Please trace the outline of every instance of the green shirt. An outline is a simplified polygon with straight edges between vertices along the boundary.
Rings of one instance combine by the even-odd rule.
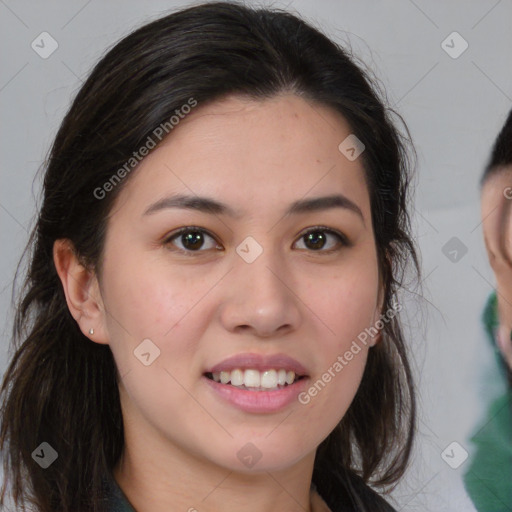
[[[475,506],[479,512],[512,512],[512,391],[510,387],[504,394],[490,404],[486,418],[471,440],[476,447],[476,451],[464,478],[465,487]],[[484,324],[490,341],[495,349],[502,379],[506,376],[506,368],[495,342],[495,336],[498,323],[496,294],[494,292],[488,299],[483,316]]]

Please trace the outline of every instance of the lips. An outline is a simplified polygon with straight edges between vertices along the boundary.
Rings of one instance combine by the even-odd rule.
[[[243,353],[230,357],[215,365],[205,370],[204,375],[222,372],[230,372],[239,369],[241,370],[252,369],[262,372],[266,370],[277,369],[283,369],[287,371],[293,371],[297,376],[302,377],[307,376],[307,371],[303,365],[296,360],[285,354],[264,355],[252,353]]]
[[[214,396],[220,398],[220,400],[248,413],[275,413],[296,402],[297,396],[307,385],[309,377],[304,366],[296,360],[285,354],[264,355],[252,353],[244,353],[230,357],[207,369],[202,377]]]

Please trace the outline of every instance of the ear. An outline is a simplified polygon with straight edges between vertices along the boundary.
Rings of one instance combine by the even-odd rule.
[[[108,344],[108,338],[105,326],[105,311],[97,278],[94,272],[86,268],[79,260],[72,242],[67,239],[59,239],[54,242],[53,253],[54,264],[61,281],[70,313],[77,322],[83,334],[96,343]]]

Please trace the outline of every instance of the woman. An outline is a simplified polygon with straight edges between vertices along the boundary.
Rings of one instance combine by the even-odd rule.
[[[498,379],[506,382],[506,391],[491,404],[486,417],[471,440],[477,448],[468,470],[465,475],[465,482],[468,492],[479,512],[507,512],[512,504],[512,254],[511,233],[512,209],[512,110],[494,144],[490,159],[481,181],[481,206],[483,233],[487,252],[497,282],[496,291],[489,297],[484,313],[484,320],[488,338],[496,352],[499,369]]]
[[[393,511],[374,488],[385,492],[404,475],[415,433],[415,392],[398,314],[397,292],[409,261],[418,266],[406,205],[410,175],[407,142],[395,128],[372,83],[343,50],[311,26],[289,13],[220,2],[193,6],[147,24],[122,40],[101,59],[79,92],[56,135],[46,170],[43,205],[33,234],[29,273],[15,321],[17,350],[4,378],[1,444],[17,504],[30,495],[38,511],[117,510],[270,510]]]

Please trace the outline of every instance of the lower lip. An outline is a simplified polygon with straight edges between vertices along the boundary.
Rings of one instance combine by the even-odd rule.
[[[246,412],[255,413],[269,413],[276,412],[284,408],[296,400],[298,395],[306,386],[308,378],[305,377],[281,389],[270,391],[253,391],[241,389],[231,385],[219,383],[203,376],[209,386],[222,398],[231,404]]]

